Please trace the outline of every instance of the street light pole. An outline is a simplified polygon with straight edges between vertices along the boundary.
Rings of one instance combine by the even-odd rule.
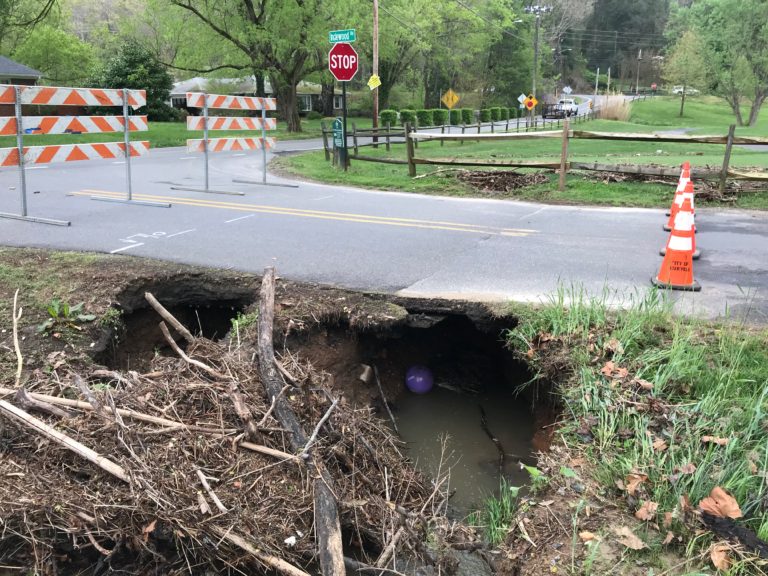
[[[534,47],[534,54],[532,78],[532,90],[531,95],[535,97],[536,95],[537,74],[538,70],[539,37],[540,19],[542,13],[545,13],[551,10],[551,6],[537,5],[530,5],[525,8],[526,13],[533,14],[535,18]],[[535,113],[535,108],[531,108],[531,122],[532,124]]]
[[[379,45],[379,19],[378,0],[373,0],[373,74],[378,76]],[[378,133],[376,130],[379,125],[378,119],[379,113],[379,91],[377,86],[373,91],[373,122],[374,134],[373,141],[374,143],[378,142]]]
[[[639,84],[640,68],[640,64],[642,60],[642,49],[639,49],[639,51],[637,61],[637,65],[636,86],[636,97],[639,93]]]

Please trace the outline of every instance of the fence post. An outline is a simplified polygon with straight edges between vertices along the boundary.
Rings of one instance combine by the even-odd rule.
[[[491,132],[492,134],[495,133],[495,121],[491,120]]]
[[[562,146],[558,190],[562,192],[565,190],[566,180],[566,175],[568,163],[568,151],[569,129],[569,123],[568,119],[564,119],[563,123]]]
[[[356,123],[354,122],[352,123],[353,139],[353,147],[355,156],[359,156],[358,144],[358,140],[356,127]]]
[[[386,151],[390,152],[390,144],[391,146],[390,139],[391,123],[388,121],[386,124],[386,128],[387,132],[386,137]]]
[[[406,145],[406,149],[408,165],[408,172],[410,177],[416,177],[416,166],[414,162],[414,143],[410,136],[411,128],[410,123],[406,123],[405,128]]]
[[[414,121],[413,131],[418,131],[419,128],[418,123],[418,118],[415,118]],[[418,147],[418,140],[417,140],[413,142],[414,147],[417,149]]]
[[[464,135],[465,133],[466,125],[462,124],[461,129],[461,134]],[[463,146],[464,142],[463,138],[460,142],[460,146]]]
[[[477,133],[480,134],[481,132],[481,121],[478,116]],[[481,142],[479,141],[481,140],[476,140],[477,143]]]
[[[17,145],[19,160],[19,174],[21,193],[21,215],[24,219],[28,216],[27,212],[26,183],[25,164],[23,138],[23,120],[21,98],[21,88],[17,85],[14,89],[15,95],[15,110],[17,133]]]
[[[724,193],[725,189],[727,176],[731,153],[736,125],[732,123],[729,128],[725,152],[722,169],[720,176],[719,188],[720,194]]]
[[[325,158],[326,161],[330,161],[331,159],[328,143],[328,134],[327,134],[325,121],[321,121],[321,128]]]
[[[445,125],[442,125],[441,128],[441,134],[445,135]],[[444,145],[444,140],[441,139],[440,144],[442,148]]]
[[[507,113],[506,123],[505,132],[509,132],[509,116]]]

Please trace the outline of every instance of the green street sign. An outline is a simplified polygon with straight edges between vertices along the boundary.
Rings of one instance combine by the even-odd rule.
[[[356,41],[356,33],[355,29],[349,29],[345,30],[338,30],[329,32],[329,42],[333,44],[338,43],[350,43]]]
[[[341,118],[336,118],[333,123],[333,143],[335,148],[342,148],[344,144],[343,127],[343,122]]]

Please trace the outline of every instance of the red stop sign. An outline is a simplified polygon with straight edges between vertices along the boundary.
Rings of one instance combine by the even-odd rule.
[[[359,59],[357,54],[351,44],[347,43],[338,43],[333,46],[329,52],[329,70],[338,81],[349,81],[355,76],[358,70]]]

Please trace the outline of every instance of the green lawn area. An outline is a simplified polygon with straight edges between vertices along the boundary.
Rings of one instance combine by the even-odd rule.
[[[314,152],[277,159],[275,166],[283,171],[314,180],[347,185],[445,195],[487,196],[454,178],[456,172],[442,172],[413,180],[407,176],[407,166],[355,161],[347,173],[338,170],[325,160],[323,153]],[[602,120],[572,124],[574,130],[645,133],[683,128],[690,129],[691,133],[724,135],[733,119],[730,109],[723,101],[710,97],[690,98],[686,105],[684,118],[679,119],[679,100],[674,97],[659,97],[633,103],[630,122]],[[597,162],[608,164],[657,165],[675,167],[687,159],[693,166],[714,168],[722,165],[724,145],[685,143],[634,142],[575,139],[570,141],[569,158],[571,162]],[[621,206],[664,207],[669,204],[671,184],[658,184],[623,182],[605,184],[590,178],[588,174],[573,173],[568,176],[568,189],[562,193],[556,192],[556,178],[551,177],[550,182],[495,196],[548,202]],[[562,141],[558,138],[535,140],[516,140],[471,142],[421,142],[415,152],[416,158],[510,161],[538,160],[557,162],[560,157]],[[768,169],[768,149],[761,151],[735,147],[730,161],[732,167]],[[768,208],[768,183],[765,190],[746,194],[730,205],[745,208]],[[405,160],[405,146],[397,144],[388,154],[383,146],[376,149],[369,147],[360,148],[360,155]],[[737,135],[768,136],[768,112],[756,126],[737,130]],[[418,165],[418,175],[433,174],[442,167]]]
[[[148,132],[134,132],[130,135],[132,140],[149,140],[152,148],[158,148],[176,146],[184,146],[188,138],[203,138],[202,131],[187,131],[185,122],[150,122]],[[58,135],[39,135],[25,136],[24,141],[25,145],[32,146],[81,143],[112,142],[122,141],[122,133],[106,133],[108,134]],[[302,120],[302,133],[288,133],[284,122],[278,122],[277,129],[273,131],[268,131],[268,135],[281,139],[301,139],[316,138],[321,136],[320,120]],[[260,132],[246,131],[210,131],[210,137],[237,137],[260,136]],[[0,147],[11,147],[16,146],[16,137],[0,137]]]

